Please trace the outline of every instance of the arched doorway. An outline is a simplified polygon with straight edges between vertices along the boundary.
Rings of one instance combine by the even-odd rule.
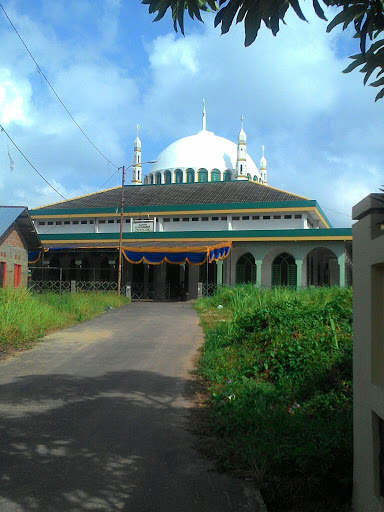
[[[305,260],[307,268],[307,286],[338,286],[340,283],[340,270],[336,255],[332,250],[324,247],[319,247],[311,250],[307,255]]]
[[[285,252],[278,255],[274,260],[272,264],[272,286],[286,286],[297,287],[297,268],[295,260],[293,256]]]
[[[256,268],[255,259],[251,253],[246,253],[239,258],[236,264],[236,284],[241,283],[256,283],[257,272]]]

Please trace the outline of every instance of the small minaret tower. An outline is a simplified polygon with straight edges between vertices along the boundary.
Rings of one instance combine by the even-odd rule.
[[[249,178],[247,178],[246,147],[246,135],[243,129],[243,122],[244,118],[241,115],[241,129],[238,135],[237,155],[236,168],[236,180],[245,180]]]
[[[260,161],[260,172],[261,178],[263,183],[267,183],[267,162],[264,156],[264,145],[261,146],[262,153],[262,157]]]
[[[134,142],[133,164],[132,168],[132,172],[131,185],[142,185],[142,181],[141,154],[141,142],[138,135],[140,127],[137,124],[137,136]]]

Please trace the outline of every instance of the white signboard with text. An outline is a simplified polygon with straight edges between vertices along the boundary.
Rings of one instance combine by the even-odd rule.
[[[154,230],[154,220],[134,220],[132,223],[132,232],[153,232]]]

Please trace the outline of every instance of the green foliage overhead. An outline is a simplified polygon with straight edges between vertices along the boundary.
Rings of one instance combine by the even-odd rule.
[[[243,22],[245,31],[245,46],[249,46],[255,41],[262,23],[276,36],[280,28],[280,22],[284,23],[284,18],[289,8],[293,9],[301,20],[307,21],[301,9],[299,0],[220,0],[216,1],[212,0],[142,0],[143,4],[149,5],[149,13],[157,13],[155,21],[160,20],[170,8],[175,30],[179,28],[184,35],[184,17],[186,10],[192,19],[197,19],[202,22],[201,11],[207,11],[216,12],[214,27],[221,25],[222,34],[227,33],[230,29],[233,22],[239,23]],[[328,25],[327,30],[329,32],[338,25],[342,25],[344,31],[352,23],[355,31],[354,37],[360,40],[360,53],[350,57],[354,61],[343,71],[347,73],[361,66],[360,71],[365,74],[364,85],[368,81],[372,74],[376,72],[376,79],[368,85],[381,88],[376,97],[376,101],[384,96],[384,41],[382,35],[384,27],[384,0],[324,0],[323,4],[327,7],[333,6],[341,8],[338,13]],[[324,11],[318,0],[312,0],[313,6],[316,13],[320,18],[326,21]]]

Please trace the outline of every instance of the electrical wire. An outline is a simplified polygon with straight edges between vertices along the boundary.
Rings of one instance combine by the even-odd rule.
[[[6,17],[28,53],[36,66],[40,75],[44,78],[46,82],[62,106],[75,124],[84,136],[97,152],[110,164],[118,170],[118,166],[114,164],[111,160],[106,157],[92,141],[84,131],[75,119],[69,110],[59,96],[46,76],[35,59],[28,47],[14,25],[4,8],[0,2],[0,6]]]
[[[62,194],[44,177],[31,162],[22,151],[10,136],[8,133],[0,123],[0,128],[2,133],[3,131],[10,141],[23,157],[36,173],[46,182],[49,187],[53,189],[56,193],[66,201],[68,201],[68,199]]]

